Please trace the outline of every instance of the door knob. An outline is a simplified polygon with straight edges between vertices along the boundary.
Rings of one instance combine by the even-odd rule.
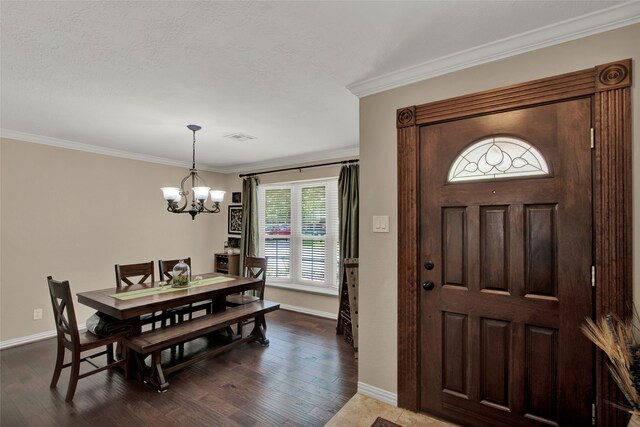
[[[424,263],[424,265],[425,269],[430,270],[432,270],[433,269],[435,265],[434,265],[433,261],[429,260]]]
[[[434,289],[435,287],[435,283],[432,281],[427,281],[422,283],[422,286],[425,291],[430,291]]]

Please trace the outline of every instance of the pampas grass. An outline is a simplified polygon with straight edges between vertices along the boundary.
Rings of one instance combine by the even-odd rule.
[[[635,416],[640,416],[640,345],[635,337],[638,335],[632,321],[624,322],[608,314],[595,322],[588,318],[582,328],[583,333],[608,356],[609,360],[608,366],[612,377],[630,404],[632,408],[623,408]]]

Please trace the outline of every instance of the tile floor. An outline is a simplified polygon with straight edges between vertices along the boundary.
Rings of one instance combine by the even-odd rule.
[[[370,427],[378,416],[405,427],[455,427],[456,425],[445,422],[420,414],[416,413],[387,404],[361,394],[355,394],[348,402],[324,427],[340,427],[344,426],[355,427]]]

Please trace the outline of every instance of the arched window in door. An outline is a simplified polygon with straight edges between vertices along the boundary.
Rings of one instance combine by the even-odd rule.
[[[456,158],[449,170],[447,182],[453,182],[510,178],[538,175],[549,175],[549,165],[539,150],[527,142],[518,138],[502,136],[496,136],[481,140],[470,145]]]

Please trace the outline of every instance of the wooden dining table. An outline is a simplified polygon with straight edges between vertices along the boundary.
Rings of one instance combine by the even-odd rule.
[[[181,289],[172,288],[165,292],[142,296],[125,300],[119,299],[111,295],[118,294],[123,294],[151,288],[161,288],[161,282],[157,281],[149,284],[135,285],[119,289],[114,287],[91,291],[82,292],[77,294],[78,302],[82,304],[121,320],[130,319],[136,320],[142,315],[207,300],[213,300],[213,310],[224,310],[224,300],[227,295],[246,291],[259,289],[261,285],[260,279],[214,273],[207,273],[192,276],[195,277],[200,276],[204,279],[222,277],[232,279],[227,281],[208,285]]]
[[[146,284],[140,284],[118,289],[114,287],[77,293],[78,302],[120,320],[130,320],[133,328],[129,336],[141,335],[140,316],[147,314],[208,300],[212,300],[212,312],[223,312],[226,308],[225,300],[227,295],[252,290],[257,290],[263,285],[260,279],[235,276],[218,273],[207,273],[194,276],[201,280],[193,282],[193,285],[185,288],[174,288],[159,281]],[[144,375],[140,370],[146,367],[139,356],[128,358],[125,372],[128,378],[137,377],[142,380]],[[206,283],[212,281],[217,283]]]

